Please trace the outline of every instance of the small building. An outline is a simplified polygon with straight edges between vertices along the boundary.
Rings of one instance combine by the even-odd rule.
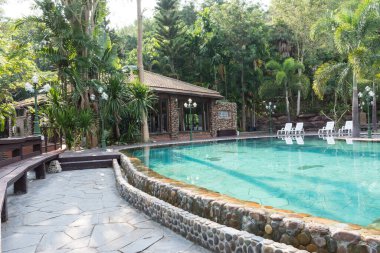
[[[150,111],[148,117],[149,130],[151,139],[156,140],[184,139],[189,138],[190,129],[192,129],[194,137],[203,138],[216,137],[219,130],[233,130],[232,133],[236,133],[237,125],[237,104],[224,101],[222,95],[216,91],[198,86],[148,71],[144,71],[144,83],[157,95],[158,99],[154,110]],[[32,134],[33,130],[33,115],[29,112],[28,108],[34,106],[34,98],[30,98],[25,100],[17,102],[16,107],[17,114],[15,127],[9,127],[9,136],[27,136]],[[198,104],[195,109],[189,110],[183,106],[190,99]],[[38,102],[40,105],[46,103],[46,95],[38,95]]]
[[[11,121],[8,121],[8,129],[7,127],[8,137],[21,137],[28,136],[32,135],[33,131],[33,126],[34,114],[30,112],[29,108],[34,108],[34,97],[32,97],[15,103],[16,116],[15,120],[15,124],[13,127],[10,125]],[[40,94],[37,99],[40,106],[47,102],[47,96]]]
[[[158,99],[156,110],[149,112],[148,121],[150,136],[153,140],[176,139],[188,138],[190,129],[191,128],[195,137],[216,137],[219,130],[237,130],[237,107],[235,103],[223,101],[223,97],[219,92],[198,86],[148,71],[144,71],[144,83],[157,95]],[[183,105],[187,103],[189,98],[198,105],[196,108],[190,110]]]

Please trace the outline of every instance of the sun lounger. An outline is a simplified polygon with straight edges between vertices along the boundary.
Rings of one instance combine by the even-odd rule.
[[[291,129],[290,134],[299,135],[304,134],[303,123],[304,122],[298,122],[296,125],[296,127]]]
[[[292,123],[286,123],[285,126],[286,127],[284,127],[280,130],[277,131],[277,135],[286,135],[290,134],[290,132],[292,128]]]
[[[321,129],[319,129],[318,134],[319,135],[333,134],[335,132],[334,127],[335,123],[334,121],[330,121],[326,123],[326,126]]]
[[[353,122],[351,121],[346,121],[345,125],[340,129],[338,131],[338,135],[340,136],[345,134],[350,135],[352,134],[353,124]]]

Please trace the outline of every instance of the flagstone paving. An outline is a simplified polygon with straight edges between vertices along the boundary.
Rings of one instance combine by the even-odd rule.
[[[29,191],[26,195],[8,196],[9,220],[2,224],[2,251],[10,253],[49,252],[78,252],[82,253],[93,252],[145,252],[150,253],[163,252],[168,253],[172,252],[203,253],[210,252],[185,239],[179,235],[153,221],[147,216],[132,207],[120,197],[115,187],[115,181],[113,169],[94,169],[92,170],[71,171],[48,175],[46,180],[36,180],[29,183]]]

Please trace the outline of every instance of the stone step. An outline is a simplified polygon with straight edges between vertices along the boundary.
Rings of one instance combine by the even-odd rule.
[[[120,159],[120,153],[97,153],[93,154],[88,154],[80,156],[81,155],[69,155],[63,156],[63,155],[59,157],[59,161],[62,163],[68,162],[85,161],[107,160],[118,159]]]
[[[100,160],[96,160],[78,161],[64,162],[60,162],[61,168],[62,166],[62,171],[77,170],[89,169],[100,168],[107,168],[112,167],[112,159],[104,159]]]

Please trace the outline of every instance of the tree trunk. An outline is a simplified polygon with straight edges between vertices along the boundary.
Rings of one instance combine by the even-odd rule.
[[[245,92],[244,75],[244,63],[242,63],[241,80],[241,87],[242,105],[242,118],[241,129],[244,133],[246,130],[246,109]]]
[[[373,83],[373,89],[374,95],[373,99],[372,112],[372,122],[373,126],[372,127],[373,131],[377,131],[377,108],[376,101],[377,103],[376,98],[376,86],[374,81]]]
[[[171,70],[171,76],[177,78],[175,79],[179,79],[179,77],[176,72],[174,60],[174,56],[171,56],[169,60],[170,72]]]
[[[334,101],[333,114],[333,118],[336,123],[338,123],[338,117],[336,108],[337,106],[338,100],[338,96],[337,92],[334,92]]]
[[[254,131],[256,128],[256,107],[254,102],[253,104],[253,125]]]
[[[121,121],[119,117],[119,116],[114,114],[115,124],[115,136],[117,141],[119,141],[121,135],[120,130],[120,126],[119,128],[120,122]]]
[[[287,121],[289,122],[291,121],[290,116],[290,107],[289,98],[289,94],[287,86],[286,87],[286,91],[285,89],[286,94],[285,95],[286,105]]]
[[[213,65],[214,75],[214,86],[218,92],[218,89],[219,91],[217,84],[217,74],[216,67],[217,66]]]
[[[360,124],[359,117],[358,98],[358,94],[357,79],[355,71],[353,74],[353,84],[352,103],[352,113],[353,129],[352,136],[355,137],[360,137]]]
[[[296,115],[298,116],[300,115],[301,99],[301,92],[300,88],[298,89],[297,96],[297,106]],[[300,52],[303,50],[298,50],[299,54],[298,56],[299,62],[303,64],[303,56],[301,56]],[[300,69],[298,69],[298,77],[300,78],[302,74],[302,70]],[[299,88],[300,86],[301,86],[301,82],[299,80]]]
[[[224,71],[225,79],[224,77],[225,81],[224,79],[225,83],[225,99],[227,99],[227,93],[228,95],[227,90],[227,69],[225,65],[224,65],[223,69],[224,67]]]
[[[298,113],[295,115],[299,116],[300,114],[301,99],[301,92],[302,91],[298,90],[297,95],[297,109],[296,113]]]
[[[139,79],[141,83],[144,83],[144,76],[143,55],[143,51],[142,53],[143,47],[143,31],[142,18],[143,20],[141,9],[141,0],[137,0],[137,7],[138,27],[138,37],[137,50],[138,70]]]
[[[149,141],[149,130],[148,126],[147,117],[145,113],[143,115],[143,123],[142,127],[143,141],[145,143]]]

